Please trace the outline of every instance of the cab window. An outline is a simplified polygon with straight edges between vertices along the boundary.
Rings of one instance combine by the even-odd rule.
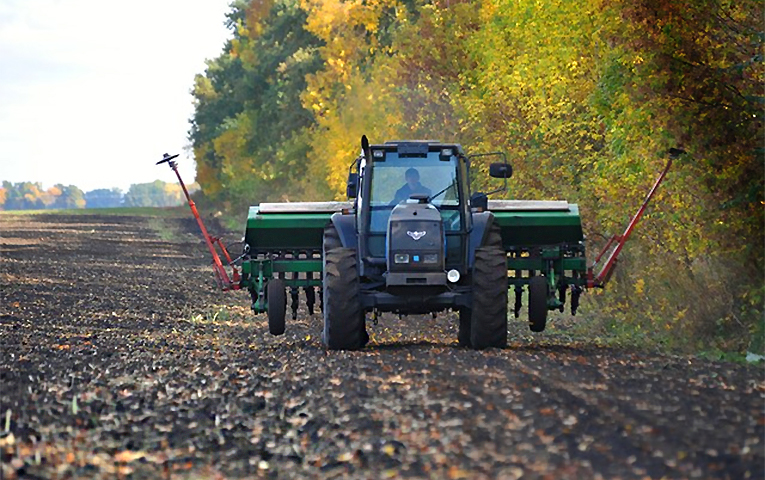
[[[423,194],[431,198],[431,203],[439,209],[444,220],[446,230],[459,230],[461,225],[459,192],[457,174],[457,157],[451,156],[445,160],[439,156],[439,152],[428,152],[427,156],[401,157],[396,152],[386,152],[384,160],[375,160],[370,191],[370,232],[385,233],[387,226],[387,221],[394,206],[408,199],[411,194]]]

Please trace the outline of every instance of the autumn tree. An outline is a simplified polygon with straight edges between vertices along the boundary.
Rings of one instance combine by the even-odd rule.
[[[228,24],[233,33],[223,55],[210,61],[204,75],[197,76],[194,91],[196,109],[190,134],[198,167],[197,178],[205,194],[223,201],[255,202],[268,199],[299,198],[324,189],[324,177],[310,173],[306,130],[313,122],[313,116],[300,104],[300,94],[305,88],[307,75],[321,65],[316,51],[319,41],[304,28],[306,14],[294,0],[281,0],[272,2],[235,3]]]
[[[58,184],[54,187],[61,192],[50,206],[50,208],[59,209],[65,209],[84,208],[86,204],[83,191],[74,185],[68,185]]]
[[[3,188],[6,193],[6,197],[4,205],[4,210],[16,210],[39,209],[45,208],[43,197],[44,190],[39,182],[24,182],[14,183],[3,181]]]
[[[765,298],[763,232],[765,216],[762,105],[763,58],[761,2],[638,0],[566,2],[562,0],[401,1],[397,0],[276,0],[234,3],[229,20],[234,35],[222,56],[211,61],[196,85],[197,108],[191,134],[198,163],[198,176],[205,192],[223,200],[245,203],[274,199],[342,197],[348,165],[358,153],[360,136],[365,133],[374,141],[407,138],[431,138],[462,143],[468,151],[504,150],[516,168],[509,197],[529,199],[565,199],[580,205],[590,251],[596,251],[608,234],[620,232],[667,161],[670,148],[683,150],[624,254],[609,295],[592,297],[592,330],[648,332],[658,341],[698,347],[713,341],[728,348],[746,349],[753,339],[764,337],[762,317]],[[485,188],[485,165],[475,163],[476,188]],[[316,186],[323,182],[330,188],[323,196]]]
[[[181,205],[184,201],[183,194],[180,186],[174,183],[167,183],[159,180],[150,183],[132,184],[124,197],[123,207],[168,207]]]

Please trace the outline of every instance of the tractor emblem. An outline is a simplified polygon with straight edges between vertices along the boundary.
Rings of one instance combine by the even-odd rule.
[[[407,235],[411,237],[413,240],[417,241],[423,237],[426,233],[426,231],[406,231]]]

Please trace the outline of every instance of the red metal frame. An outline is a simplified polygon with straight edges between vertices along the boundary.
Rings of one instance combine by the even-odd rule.
[[[649,202],[653,196],[669,170],[672,163],[672,158],[670,158],[665,167],[649,192],[641,207],[633,217],[622,235],[613,235],[598,255],[588,271],[587,287],[591,288],[596,287],[603,288],[610,278],[618,261],[618,256],[632,232],[635,226],[642,216]],[[593,275],[593,269],[600,261],[605,254],[614,243],[616,244],[597,275]]]
[[[240,275],[229,254],[226,248],[219,237],[214,237],[209,234],[199,214],[195,204],[191,198],[177,168],[177,164],[173,159],[179,155],[170,156],[165,153],[165,158],[156,164],[167,162],[176,175],[193,214],[196,219],[212,257],[212,264],[214,273],[219,287],[224,291],[240,289]],[[232,278],[229,277],[215,248],[216,243],[218,244],[229,265],[232,269]]]

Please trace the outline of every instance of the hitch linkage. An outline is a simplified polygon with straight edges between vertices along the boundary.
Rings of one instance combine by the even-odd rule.
[[[165,153],[162,160],[155,163],[158,165],[164,163],[168,163],[169,167],[175,172],[189,206],[199,226],[207,246],[212,256],[213,265],[213,269],[218,287],[225,291],[240,289],[240,276],[238,271],[225,246],[219,237],[214,237],[209,234],[185,185],[178,171],[177,164],[174,160],[180,154],[170,155]],[[229,277],[215,248],[216,242],[232,270],[232,276]]]

